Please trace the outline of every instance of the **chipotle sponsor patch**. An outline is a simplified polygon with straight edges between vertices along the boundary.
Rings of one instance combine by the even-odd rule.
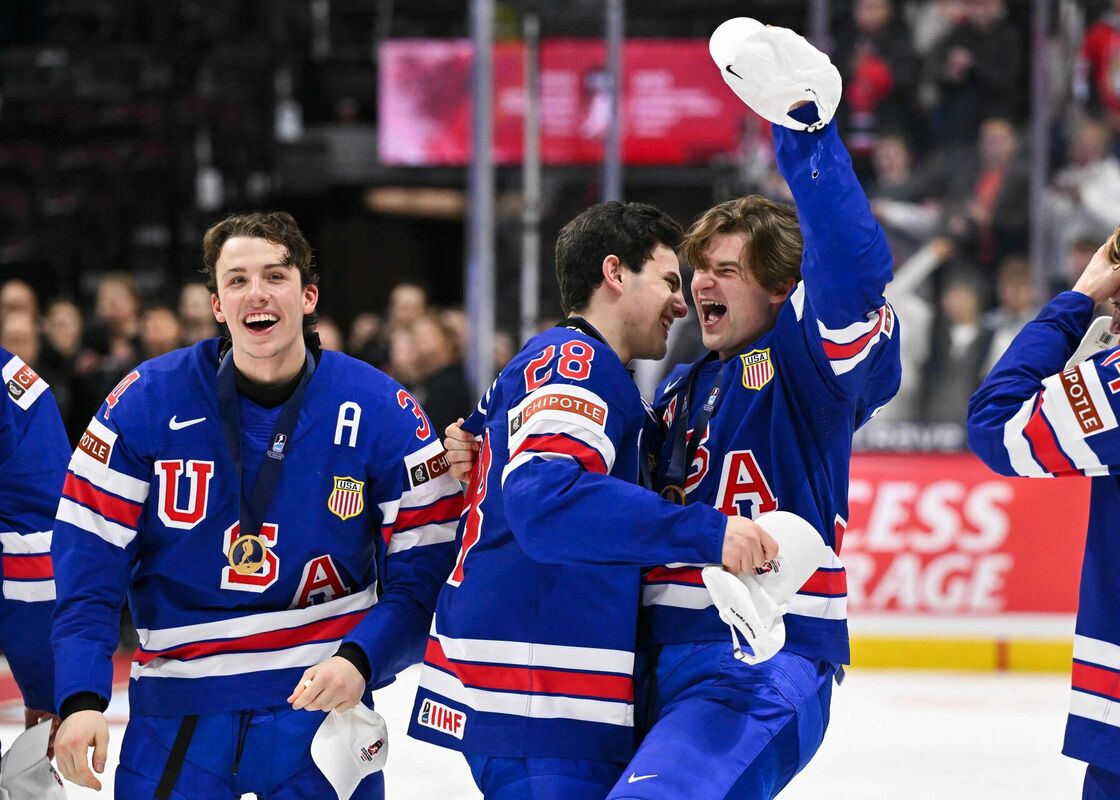
[[[1083,375],[1078,367],[1074,367],[1059,374],[1061,385],[1071,409],[1083,435],[1088,436],[1105,430],[1104,423],[1084,379]]]
[[[82,434],[78,447],[81,451],[85,453],[95,460],[103,464],[108,465],[112,450],[112,445],[106,442],[87,429]]]

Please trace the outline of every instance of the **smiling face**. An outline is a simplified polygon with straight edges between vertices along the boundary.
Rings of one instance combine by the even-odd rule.
[[[620,311],[624,316],[623,324],[624,348],[629,358],[660,359],[666,354],[668,333],[673,321],[684,316],[687,311],[682,292],[682,285],[677,256],[670,248],[658,244],[639,272],[633,273],[620,264],[623,293]]]
[[[704,252],[704,258],[696,265],[691,288],[700,323],[703,343],[707,349],[716,351],[721,359],[727,359],[771,329],[789,292],[773,293],[762,286],[741,262],[748,237],[746,233],[714,234]]]
[[[232,341],[235,364],[245,376],[263,383],[280,383],[294,378],[304,364],[303,317],[315,311],[319,289],[313,284],[301,285],[300,271],[289,263],[286,247],[263,238],[236,236],[224,241],[217,259],[215,273],[217,293],[210,296],[216,321],[226,324]]]

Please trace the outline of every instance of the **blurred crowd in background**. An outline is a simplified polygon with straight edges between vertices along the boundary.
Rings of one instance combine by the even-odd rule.
[[[376,41],[392,36],[464,36],[464,3],[434,2],[421,9],[359,0],[334,0],[326,24],[315,16],[323,0],[228,4],[234,11],[185,0],[156,9],[161,4],[107,4],[70,0],[10,0],[0,13],[0,344],[34,365],[54,387],[72,437],[121,376],[144,359],[217,333],[206,288],[196,280],[202,230],[229,209],[282,208],[296,215],[315,250],[324,281],[319,331],[324,347],[348,352],[384,369],[413,390],[440,429],[474,404],[462,367],[468,318],[462,307],[462,217],[429,211],[380,219],[363,200],[370,185],[400,182],[401,172],[365,165],[367,173],[309,191],[301,161],[317,138],[376,136]],[[1023,0],[839,0],[829,3],[830,52],[845,81],[839,125],[895,256],[896,278],[888,293],[902,323],[904,388],[880,417],[889,422],[961,425],[968,397],[1020,328],[1054,292],[1067,288],[1118,222],[1120,188],[1120,0],[1053,0],[1048,44],[1050,180],[1045,193],[1046,255],[1041,275],[1029,263],[1031,160],[1040,157],[1029,141],[1032,1]],[[690,211],[658,198],[673,186],[643,191],[627,186],[627,199],[658,203],[687,221],[711,203],[749,191],[787,200],[765,125],[751,123],[731,164],[715,165],[707,193],[687,195]],[[727,3],[697,2],[686,20],[631,3],[628,36],[706,36],[727,14]],[[765,1],[736,4],[735,11],[802,30],[811,4]],[[515,351],[517,315],[501,301],[496,366]],[[596,197],[583,188],[567,206],[554,200],[545,237]],[[499,290],[505,298],[518,278],[518,252],[499,246]],[[569,35],[599,35],[589,22],[600,4],[573,2]],[[671,358],[694,358],[699,344],[694,322],[674,338]],[[462,169],[411,172],[413,183],[462,185]],[[499,240],[516,240],[519,216],[499,213]],[[190,56],[155,58],[161,41],[190,45]],[[497,4],[511,31],[522,3]],[[543,286],[544,314],[559,315],[555,294]],[[510,197],[518,182],[500,175],[500,197]]]

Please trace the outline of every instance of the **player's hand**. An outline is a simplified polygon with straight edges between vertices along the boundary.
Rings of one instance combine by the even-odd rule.
[[[1120,290],[1120,263],[1116,263],[1120,254],[1115,251],[1117,232],[1096,251],[1088,264],[1074,285],[1073,289],[1090,297],[1095,303],[1100,304],[1112,297]]]
[[[56,764],[63,777],[76,784],[98,791],[103,787],[93,772],[100,774],[105,771],[109,738],[108,724],[103,713],[95,710],[82,710],[71,714],[60,725],[55,740]],[[94,748],[91,772],[87,757],[87,752],[90,747]]]
[[[366,685],[361,673],[350,661],[339,656],[334,656],[329,659],[305,670],[292,694],[286,699],[296,710],[305,709],[311,711],[348,710],[360,701]]]
[[[48,711],[34,709],[25,707],[25,729],[30,729],[44,720],[51,719],[51,724],[50,737],[48,742],[47,759],[53,759],[54,740],[58,730],[61,721],[58,716]]]
[[[762,566],[768,561],[776,557],[778,553],[778,544],[763,528],[748,518],[737,516],[729,517],[724,537],[722,557],[723,566],[730,572],[737,575]]]
[[[450,474],[459,481],[469,481],[480,445],[471,434],[462,429],[463,418],[459,418],[456,422],[449,424],[445,430],[445,438],[443,442],[450,467]]]

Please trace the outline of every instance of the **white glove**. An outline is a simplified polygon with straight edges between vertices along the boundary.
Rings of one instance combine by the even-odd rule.
[[[345,712],[330,710],[313,738],[310,748],[313,761],[327,779],[341,800],[348,800],[364,778],[384,768],[388,755],[387,728],[384,718],[375,711],[360,703]]]
[[[753,111],[769,121],[796,130],[817,130],[828,124],[835,114],[842,92],[842,79],[830,59],[801,36],[786,28],[765,26],[753,19],[740,17],[724,21],[712,35],[709,45],[711,55],[728,85]],[[807,100],[816,103],[819,121],[810,124],[802,123],[788,115],[788,111],[794,104]]]
[[[804,519],[790,512],[776,511],[761,515],[754,521],[775,539],[779,547],[778,557],[768,562],[769,570],[761,573],[751,571],[735,576],[716,566],[705,567],[701,574],[722,620],[729,625],[736,658],[751,664],[759,663],[773,657],[785,644],[784,614],[788,611],[790,600],[816,570],[828,561],[829,550],[818,532]],[[750,645],[753,655],[742,650],[737,633]]]
[[[0,761],[0,796],[16,800],[65,800],[66,793],[61,779],[46,756],[50,737],[51,720],[47,719],[20,734]]]

